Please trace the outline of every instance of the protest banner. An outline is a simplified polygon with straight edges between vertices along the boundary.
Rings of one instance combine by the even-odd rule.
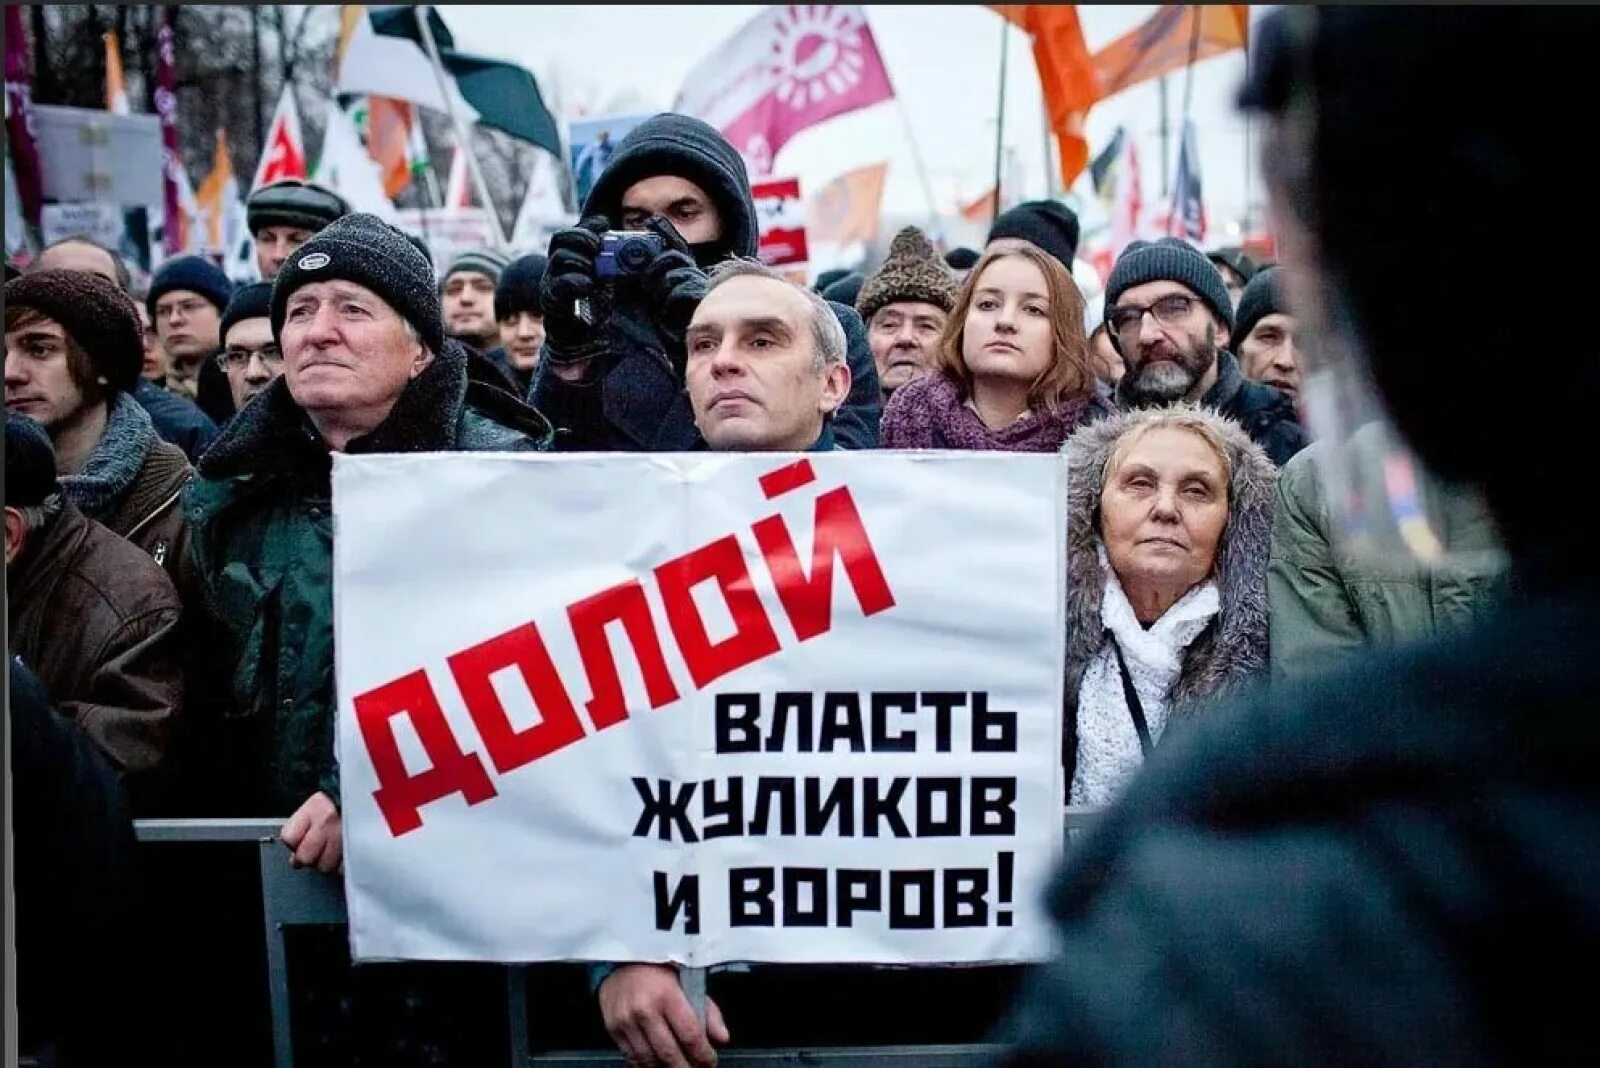
[[[569,160],[577,204],[581,207],[601,174],[609,163],[618,143],[634,128],[651,117],[650,112],[637,114],[615,115],[581,119],[570,122],[568,144]],[[620,220],[612,220],[619,229]]]
[[[732,961],[922,964],[1039,959],[1049,950],[1040,889],[1061,850],[1060,712],[1063,652],[1064,470],[1057,456],[934,452],[794,455],[334,455],[335,613],[342,811],[352,952],[357,960],[669,960],[696,966]]]
[[[773,267],[807,264],[809,258],[806,228],[806,213],[798,178],[776,178],[752,182],[751,191],[759,227],[758,255],[762,262]]]

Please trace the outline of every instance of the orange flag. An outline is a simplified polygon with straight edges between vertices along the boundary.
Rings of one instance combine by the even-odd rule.
[[[1029,34],[1033,40],[1033,51],[1051,127],[1056,135],[1060,156],[1060,170],[1064,187],[1070,187],[1087,164],[1089,156],[1085,125],[1088,110],[1101,95],[1096,77],[1095,66],[1084,40],[1075,5],[991,5],[992,9]]]
[[[992,220],[997,213],[996,190],[992,186],[991,189],[969,203],[961,206],[960,213],[963,218],[970,221],[985,222]]]
[[[413,104],[383,96],[368,96],[368,136],[367,145],[369,154],[379,165],[386,195],[392,200],[412,182],[412,174],[409,147],[411,143],[411,128],[417,117]]]
[[[102,35],[105,44],[106,78],[106,110],[116,115],[129,115],[131,109],[126,91],[118,37],[114,31],[107,31]]]
[[[207,248],[226,250],[224,238],[228,214],[239,197],[238,185],[232,168],[225,130],[219,127],[216,131],[213,166],[195,194],[195,200],[206,213]]]
[[[807,228],[810,241],[843,244],[854,241],[869,242],[875,238],[879,225],[879,212],[888,163],[878,163],[847,172],[831,181],[807,201]]]
[[[1107,97],[1139,83],[1184,67],[1193,59],[1197,61],[1234,49],[1248,47],[1249,5],[1164,5],[1144,24],[1114,41],[1094,55],[1094,65],[1099,85],[1099,97]]]

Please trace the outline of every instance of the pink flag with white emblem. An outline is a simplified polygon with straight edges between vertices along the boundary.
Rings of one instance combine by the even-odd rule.
[[[775,155],[795,134],[826,119],[894,98],[894,91],[861,6],[789,5],[767,8],[689,73],[673,110],[701,118],[719,129],[744,156],[753,176],[770,175]]]

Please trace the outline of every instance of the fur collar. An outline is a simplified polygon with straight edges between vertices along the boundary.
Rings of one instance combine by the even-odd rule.
[[[59,478],[63,493],[86,515],[97,520],[109,514],[134,483],[155,440],[153,425],[147,412],[127,392],[117,391],[110,400],[104,433],[80,473]]]
[[[1276,476],[1275,466],[1235,423],[1203,408],[1196,413],[1215,428],[1226,444],[1233,464],[1229,519],[1223,533],[1214,574],[1220,600],[1217,615],[1189,647],[1171,694],[1174,713],[1181,713],[1185,706],[1266,668],[1268,649],[1266,575]],[[1075,710],[1084,669],[1104,643],[1103,603],[1106,571],[1101,566],[1098,508],[1104,468],[1112,447],[1132,418],[1131,413],[1119,413],[1083,427],[1070,438],[1063,450],[1068,459],[1067,566],[1068,570],[1066,708]]]

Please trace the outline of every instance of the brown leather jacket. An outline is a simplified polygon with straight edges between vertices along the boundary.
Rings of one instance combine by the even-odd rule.
[[[19,655],[44,684],[62,714],[76,720],[122,770],[136,773],[153,771],[164,757],[173,721],[180,713],[182,681],[179,599],[171,581],[146,553],[87,517],[67,501],[59,517],[43,532],[31,532],[22,553],[8,569],[11,654]]]
[[[108,529],[138,546],[166,570],[170,580],[176,585],[178,581],[178,567],[187,543],[187,525],[180,503],[182,490],[193,475],[193,470],[181,448],[157,438],[153,443],[135,479],[111,511],[98,520]]]

